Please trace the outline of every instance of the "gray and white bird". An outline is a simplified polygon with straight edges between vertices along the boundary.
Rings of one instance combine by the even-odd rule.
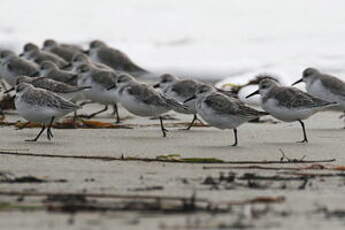
[[[23,83],[27,83],[33,85],[34,87],[44,89],[50,91],[59,95],[67,100],[72,100],[78,97],[79,94],[83,91],[92,87],[88,86],[74,86],[45,77],[33,77],[21,76],[17,78],[17,84]]]
[[[245,106],[239,99],[227,96],[222,93],[218,92],[214,87],[204,84],[198,87],[194,95],[185,101],[185,103],[194,99],[196,100],[195,105],[197,113],[210,125],[220,129],[232,129],[233,131],[235,140],[232,146],[237,146],[238,144],[237,127],[244,123],[257,118],[261,116],[268,115],[268,113],[259,111],[249,107]]]
[[[68,62],[66,61],[62,58],[57,55],[53,54],[53,53],[42,50],[39,49],[39,47],[32,43],[28,43],[24,45],[23,52],[20,56],[37,63],[40,65],[45,61],[50,61],[54,63],[60,68],[62,68],[68,65]]]
[[[296,88],[292,87],[282,87],[276,82],[269,79],[265,79],[259,82],[259,90],[258,90],[247,96],[247,98],[260,93],[262,100],[262,108],[271,115],[276,118],[283,121],[288,122],[292,122],[297,121],[301,124],[303,131],[303,139],[300,143],[308,142],[304,124],[302,120],[306,119],[317,112],[322,110],[328,107],[333,106],[337,104],[336,102],[331,102],[315,97]]]
[[[311,95],[322,99],[328,101],[337,102],[336,106],[330,108],[330,109],[339,110],[345,112],[345,82],[334,76],[322,73],[318,70],[314,68],[308,68],[303,71],[303,77],[291,85],[295,85],[301,82],[304,82],[306,87],[307,92]]]
[[[197,89],[202,83],[197,81],[188,79],[182,80],[170,74],[163,74],[160,78],[159,82],[152,87],[159,88],[163,94],[170,98],[172,98],[182,103],[189,98],[195,95]],[[196,99],[187,102],[183,105],[188,109],[182,108],[179,106],[171,108],[176,112],[186,114],[193,114],[193,119],[189,126],[185,129],[190,130],[194,123],[197,119],[197,112],[195,106]]]
[[[116,122],[118,123],[120,122],[120,118],[117,105],[118,100],[114,93],[108,90],[108,88],[113,86],[116,82],[117,76],[113,71],[110,71],[96,68],[86,64],[78,66],[78,86],[82,87],[83,86],[91,86],[91,89],[85,91],[84,94],[85,98],[105,106],[103,109],[85,117],[89,118],[93,117],[107,110],[109,105],[112,105],[114,108],[114,112],[116,116]]]
[[[119,50],[108,46],[103,42],[98,40],[95,40],[90,43],[89,51],[88,52],[90,57],[94,62],[98,62],[106,65],[118,71],[123,71],[129,73],[134,76],[141,76],[148,73],[149,72],[140,67],[133,62],[126,54]]]
[[[80,108],[80,106],[76,105],[60,96],[52,92],[32,86],[31,84],[21,83],[16,86],[16,91],[15,104],[17,113],[28,121],[31,122],[41,123],[43,125],[42,128],[38,134],[34,139],[26,140],[27,141],[37,141],[41,135],[47,127],[47,137],[49,141],[53,136],[51,129],[54,121]]]
[[[70,67],[67,67],[73,72],[77,72],[78,67],[82,65],[90,65],[97,68],[112,71],[116,71],[114,70],[108,66],[101,63],[93,62],[87,55],[82,53],[79,53],[74,55],[70,63]]]
[[[72,72],[59,69],[59,67],[54,63],[50,61],[44,61],[43,63],[42,61],[39,71],[34,75],[36,76],[45,77],[58,81],[66,83],[72,85],[77,85],[77,74],[76,74]]]
[[[117,79],[115,85],[107,89],[111,92],[115,91],[116,96],[123,107],[131,113],[135,115],[144,117],[159,116],[160,120],[161,130],[164,138],[166,135],[167,130],[164,128],[163,121],[161,115],[171,110],[171,107],[165,98],[156,91],[153,87],[143,83],[137,82],[132,76],[128,75],[120,75]]]
[[[0,51],[0,74],[1,76],[9,85],[14,86],[18,77],[23,75],[28,76],[34,76],[35,74],[39,69],[38,65],[32,62],[25,59],[19,57],[12,52],[10,51]]]
[[[81,53],[83,52],[82,47],[76,46],[77,45],[64,44],[60,44],[54,40],[52,39],[48,39],[44,41],[43,45],[42,50],[50,52],[55,54],[64,59],[65,61],[70,62],[72,61],[72,59],[76,54]]]

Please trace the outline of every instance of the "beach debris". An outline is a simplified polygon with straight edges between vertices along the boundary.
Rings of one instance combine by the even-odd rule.
[[[15,109],[14,100],[14,96],[8,95],[10,94],[5,94],[2,98],[0,102],[0,108],[3,110],[13,110]]]
[[[45,183],[52,182],[63,183],[68,181],[64,179],[54,180],[48,180],[32,176],[31,175],[25,176],[16,177],[15,175],[9,172],[0,172],[0,183]]]
[[[266,176],[260,175],[253,173],[245,173],[239,176],[232,172],[229,172],[227,177],[224,173],[220,173],[219,177],[207,176],[201,183],[201,185],[210,185],[209,190],[232,190],[240,188],[261,189],[286,189],[287,187],[286,183],[282,185],[274,186],[274,182],[287,182],[302,181],[302,185],[298,185],[296,189],[304,189],[308,180],[315,177],[301,176],[284,176],[280,175]]]
[[[153,191],[162,190],[165,188],[162,186],[149,186],[145,187],[140,187],[136,188],[128,189],[128,191],[136,191],[134,192],[143,191]]]
[[[154,158],[129,157],[128,157],[123,154],[119,157],[92,155],[74,155],[52,154],[44,154],[36,153],[20,152],[0,151],[0,155],[12,155],[21,156],[42,157],[59,158],[82,159],[94,160],[111,161],[132,161],[155,162],[175,163],[204,164],[263,164],[293,164],[296,162],[282,161],[284,162],[278,161],[269,161],[265,160],[261,161],[225,161],[220,159],[214,158],[182,158],[175,154],[172,155],[172,160],[169,154],[166,158],[164,154]],[[299,163],[329,162],[335,161],[335,159],[327,159],[325,160],[314,160],[298,162]],[[216,166],[211,168],[213,169],[225,169],[224,167]],[[210,167],[204,167],[204,169],[211,169]],[[340,166],[332,166],[336,169]],[[327,165],[327,169],[331,168]],[[344,168],[340,167],[341,171]]]
[[[231,212],[231,206],[235,206],[251,204],[266,204],[281,203],[285,201],[285,197],[281,196],[259,196],[251,199],[213,202],[207,199],[197,197],[195,191],[190,197],[182,196],[171,196],[149,195],[130,195],[93,193],[63,193],[41,192],[30,192],[24,191],[20,192],[16,191],[0,191],[0,196],[42,197],[41,204],[34,207],[45,207],[47,211],[54,212],[76,213],[77,212],[93,212],[116,211],[141,211],[147,213],[148,211],[169,214],[197,212],[218,213],[226,213]]]

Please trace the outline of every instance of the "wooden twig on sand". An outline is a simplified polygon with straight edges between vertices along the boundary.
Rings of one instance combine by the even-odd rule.
[[[297,162],[291,161],[265,161],[267,160],[259,161],[224,161],[219,159],[213,158],[165,158],[161,157],[153,158],[128,157],[126,157],[123,154],[121,157],[101,156],[79,155],[73,155],[51,154],[28,153],[20,152],[16,152],[0,151],[0,155],[13,155],[18,156],[39,157],[56,158],[79,159],[97,160],[108,161],[132,161],[155,162],[174,163],[205,164],[289,164]],[[309,160],[311,161],[304,160],[297,163],[314,163],[327,162],[332,162],[336,159],[327,159],[325,160]]]

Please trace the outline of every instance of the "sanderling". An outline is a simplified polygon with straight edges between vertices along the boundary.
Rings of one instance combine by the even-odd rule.
[[[145,117],[150,116],[159,116],[160,120],[161,130],[164,138],[166,135],[166,131],[168,131],[164,128],[163,121],[161,115],[172,109],[164,97],[157,92],[154,88],[146,84],[138,82],[131,75],[125,74],[127,75],[120,75],[117,79],[116,84],[112,87],[108,88],[111,92],[114,87],[114,89],[117,97],[122,106],[127,110],[132,113],[136,115]]]
[[[195,94],[196,90],[200,84],[200,83],[194,80],[181,80],[173,75],[167,74],[163,74],[160,78],[159,82],[152,87],[156,88],[160,88],[163,94],[176,100],[182,103],[187,99],[191,97]],[[194,114],[193,119],[189,126],[185,129],[190,130],[194,123],[197,119],[197,112],[195,106],[195,99],[191,100],[184,104],[188,109],[182,108],[179,106],[171,108],[178,113],[189,114]]]
[[[307,92],[313,96],[320,98],[327,101],[337,102],[338,104],[330,109],[345,111],[345,82],[333,76],[326,74],[322,73],[318,70],[314,68],[308,68],[303,71],[303,77],[291,85],[295,85],[301,82],[305,82]]]
[[[81,91],[92,88],[89,86],[74,86],[45,77],[33,77],[21,76],[17,78],[17,84],[24,83],[28,83],[34,86],[34,87],[44,89],[50,91],[59,95],[67,100],[72,100],[77,97],[77,95],[81,93]],[[6,91],[7,92],[8,92],[15,89],[15,87],[11,89]]]
[[[27,43],[24,47],[23,49],[23,53],[19,56],[21,56],[27,59],[35,62],[39,64],[43,64],[41,63],[45,61],[50,61],[54,63],[60,68],[62,68],[68,65],[68,62],[67,62],[62,58],[57,55],[54,54],[46,51],[40,50],[35,44],[31,43]]]
[[[261,116],[269,114],[268,113],[255,110],[255,109],[248,107],[238,99],[226,96],[222,93],[217,92],[216,89],[211,86],[203,84],[199,86],[196,91],[195,95],[185,101],[185,103],[191,100],[196,99],[195,106],[198,114],[210,125],[220,129],[233,129],[235,141],[232,146],[237,146],[238,142],[237,131],[237,127],[242,124],[249,121]]]
[[[77,74],[67,71],[59,69],[59,67],[54,63],[50,61],[43,61],[39,70],[35,75],[36,76],[45,77],[58,81],[66,83],[72,85],[76,85],[77,83]]]
[[[80,107],[52,92],[42,89],[37,88],[29,84],[25,83],[21,83],[16,86],[16,93],[15,102],[16,110],[20,116],[31,122],[41,123],[43,125],[41,130],[35,138],[27,141],[37,141],[47,127],[47,137],[49,141],[53,136],[51,129],[54,120],[58,119],[62,117],[71,112],[75,111],[80,108]]]
[[[115,84],[117,76],[114,72],[106,70],[102,70],[85,64],[78,67],[78,86],[91,86],[91,89],[84,92],[85,98],[100,104],[105,105],[105,108],[99,111],[87,116],[87,118],[90,118],[101,113],[106,111],[108,109],[108,105],[112,105],[114,107],[114,111],[116,116],[116,122],[118,123],[120,122],[120,118],[117,107],[117,98],[115,94],[107,89]]]
[[[139,76],[147,73],[147,71],[134,63],[133,62],[128,56],[119,50],[113,48],[108,46],[103,42],[98,40],[95,40],[90,43],[89,51],[88,52],[90,57],[93,61],[101,63],[106,65],[109,66],[115,70],[117,70],[127,72],[135,76]]]
[[[94,67],[100,68],[101,69],[105,69],[110,71],[110,70],[114,71],[113,69],[108,66],[101,63],[94,62],[86,55],[82,53],[79,53],[74,55],[70,63],[70,65],[68,68],[73,72],[77,72],[78,67],[82,65],[90,65]]]
[[[16,83],[17,77],[23,75],[30,76],[34,76],[36,72],[37,72],[39,68],[38,65],[32,62],[19,57],[15,55],[11,52],[0,52],[0,74],[6,81],[9,85],[14,86]]]
[[[64,44],[60,44],[56,42],[57,41],[50,39],[48,39],[44,41],[42,50],[44,50],[55,54],[64,59],[65,61],[70,62],[75,54],[80,53],[82,52],[82,48],[74,45]]]
[[[336,104],[336,102],[330,102],[317,98],[302,91],[296,88],[292,87],[283,87],[278,85],[278,83],[269,79],[263,79],[259,84],[259,90],[258,90],[247,96],[247,98],[260,93],[262,100],[262,108],[271,115],[276,118],[283,121],[288,122],[298,121],[301,125],[303,130],[303,135],[304,139],[300,143],[308,142],[304,124],[302,120],[306,119],[317,112],[328,107]]]

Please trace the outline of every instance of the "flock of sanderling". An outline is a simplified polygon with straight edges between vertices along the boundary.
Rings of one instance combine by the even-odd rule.
[[[269,76],[260,78],[258,90],[247,96],[247,98],[257,94],[261,94],[261,104],[263,111],[259,111],[246,105],[233,94],[216,88],[208,84],[194,80],[180,79],[170,74],[164,74],[160,77],[160,81],[152,86],[139,81],[149,72],[132,62],[126,54],[105,44],[104,42],[97,40],[91,42],[87,51],[78,46],[69,44],[60,44],[53,40],[46,40],[41,49],[34,44],[29,43],[24,46],[22,54],[18,55],[9,50],[0,50],[0,78],[13,88],[7,89],[5,94],[15,90],[15,105],[17,113],[29,122],[42,123],[42,128],[36,138],[26,141],[37,141],[46,128],[49,141],[53,136],[51,129],[52,125],[55,121],[69,113],[75,112],[82,107],[76,103],[83,101],[89,101],[106,106],[101,110],[87,116],[90,118],[107,110],[109,105],[113,107],[117,124],[121,121],[118,109],[118,103],[131,113],[142,117],[159,116],[162,134],[166,137],[166,132],[161,115],[172,110],[180,113],[193,115],[193,119],[187,129],[191,128],[199,116],[211,126],[221,129],[233,129],[235,140],[233,146],[238,145],[237,127],[244,123],[262,116],[269,115],[286,122],[298,121],[302,125],[304,139],[300,142],[308,142],[303,120],[321,110],[330,109],[345,111],[345,83],[337,78],[320,72],[316,69],[310,68],[304,70],[302,79],[294,83],[305,82],[307,93],[293,87],[281,86],[276,80]]]

